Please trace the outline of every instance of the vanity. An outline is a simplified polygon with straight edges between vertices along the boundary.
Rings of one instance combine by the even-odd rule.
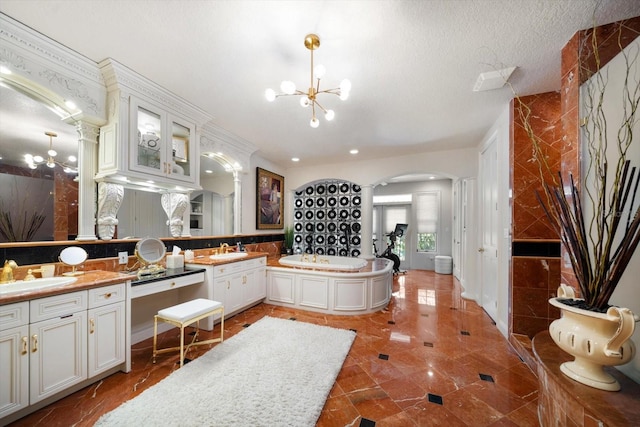
[[[226,259],[222,258],[215,260],[207,256],[197,257],[185,265],[190,268],[204,268],[204,285],[200,290],[200,294],[192,294],[190,299],[199,298],[205,298],[218,301],[223,303],[225,319],[263,301],[266,296],[266,280],[267,254],[260,252],[246,253],[232,253],[224,255],[239,254],[235,257],[231,256]],[[201,324],[204,329],[212,330],[215,322],[220,316],[205,319]]]
[[[127,288],[132,276],[114,272],[92,271],[81,275],[75,283],[30,292],[26,291],[0,296],[0,360],[0,423],[10,422],[118,371],[127,371],[126,311]]]

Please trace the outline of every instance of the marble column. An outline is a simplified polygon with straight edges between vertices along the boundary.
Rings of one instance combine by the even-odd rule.
[[[76,240],[88,241],[97,239],[95,229],[96,207],[95,187],[94,177],[96,172],[97,162],[97,140],[99,133],[99,127],[82,121],[77,123],[76,128],[79,136],[78,147],[78,231]]]
[[[361,185],[361,198],[362,202],[361,213],[362,213],[361,244],[362,251],[361,252],[361,257],[365,259],[373,259],[374,257],[372,249],[373,233],[373,185]]]

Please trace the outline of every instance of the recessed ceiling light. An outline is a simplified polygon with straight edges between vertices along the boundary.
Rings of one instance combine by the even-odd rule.
[[[354,155],[359,153],[359,150],[355,149],[351,149],[350,152],[350,154]]]
[[[7,75],[12,74],[12,72],[8,67],[4,66],[0,66],[0,73],[3,74]]]
[[[435,179],[435,176],[430,176],[429,179],[431,180]]]
[[[65,103],[66,106],[71,109],[74,110],[77,108],[75,103],[74,102],[70,100],[66,100]]]
[[[290,159],[292,160],[290,161],[297,162],[300,160],[300,159],[296,157],[294,157]]]
[[[210,174],[214,172],[211,170],[205,170],[205,173]]]

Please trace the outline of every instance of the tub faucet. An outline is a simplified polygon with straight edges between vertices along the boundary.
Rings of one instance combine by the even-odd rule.
[[[1,273],[0,278],[0,284],[5,284],[10,283],[15,281],[13,275],[13,269],[17,267],[17,263],[12,260],[5,260],[4,266]]]

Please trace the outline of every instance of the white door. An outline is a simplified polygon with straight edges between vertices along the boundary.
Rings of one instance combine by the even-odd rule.
[[[493,320],[497,321],[497,293],[498,225],[498,187],[497,164],[497,146],[496,139],[492,138],[486,148],[481,152],[479,201],[480,213],[480,240],[481,244],[479,248],[480,255],[481,282],[480,286],[481,292],[481,305]]]

